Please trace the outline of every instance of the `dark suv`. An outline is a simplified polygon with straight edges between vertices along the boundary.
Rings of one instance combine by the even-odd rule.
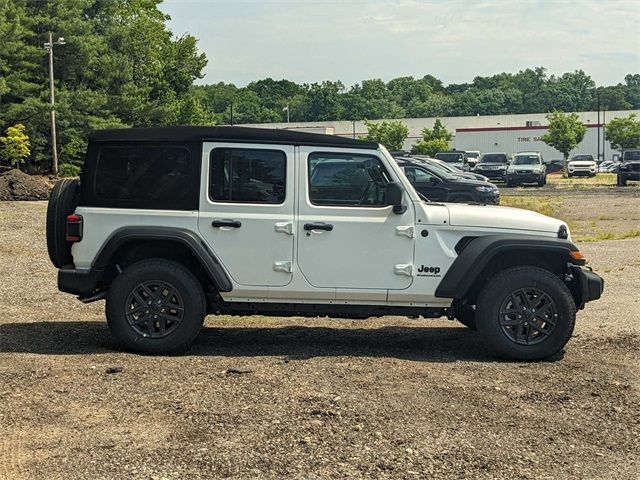
[[[506,174],[508,166],[508,157],[506,153],[502,152],[496,153],[486,153],[481,156],[475,168],[475,173],[481,174],[490,179],[504,181],[506,180]]]
[[[626,186],[627,180],[633,180],[637,181],[640,180],[640,148],[635,150],[628,150],[623,152],[622,159],[618,167],[617,178],[617,186]]]
[[[500,196],[498,188],[490,182],[468,179],[453,176],[444,169],[431,165],[395,159],[416,191],[428,199],[434,201],[458,203],[464,203],[499,204]]]

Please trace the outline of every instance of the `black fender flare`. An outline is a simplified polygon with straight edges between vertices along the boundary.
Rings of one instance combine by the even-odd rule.
[[[175,242],[182,244],[194,255],[206,272],[215,288],[220,292],[230,292],[232,288],[232,283],[218,259],[201,238],[194,232],[189,229],[169,227],[137,226],[135,227],[124,227],[115,231],[102,246],[92,265],[92,269],[103,271],[110,263],[116,251],[123,245],[131,241],[144,240],[159,240]]]
[[[566,263],[584,265],[584,260],[574,260],[569,253],[579,250],[574,244],[567,240],[558,238],[509,235],[488,235],[478,237],[467,243],[465,247],[452,264],[435,291],[435,296],[443,298],[464,299],[478,277],[489,263],[499,255],[512,251],[532,252],[539,254],[551,253],[562,256],[566,259]]]

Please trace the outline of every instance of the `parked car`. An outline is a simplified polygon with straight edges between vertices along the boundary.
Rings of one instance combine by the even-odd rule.
[[[520,152],[515,154],[507,170],[506,181],[507,187],[518,186],[518,185],[535,183],[539,186],[546,185],[546,167],[543,161],[542,155],[538,152]]]
[[[449,151],[447,152],[442,152],[436,153],[435,158],[439,160],[443,161],[450,165],[455,167],[462,171],[468,171],[470,170],[466,153],[462,151]]]
[[[470,150],[465,152],[467,156],[467,161],[471,170],[475,168],[480,157],[480,151],[478,150]]]
[[[598,167],[598,171],[602,173],[617,173],[620,162],[619,161],[609,160],[605,160],[600,163]]]
[[[564,160],[562,159],[554,159],[545,162],[547,174],[552,174],[557,173],[562,171],[564,167]]]
[[[54,186],[49,199],[46,218],[47,250],[57,271],[57,287],[87,303],[105,299],[106,320],[114,337],[128,350],[150,354],[169,354],[186,351],[197,337],[206,315],[260,315],[362,318],[382,315],[436,318],[446,316],[478,330],[484,346],[496,356],[524,361],[540,360],[554,356],[564,348],[574,329],[577,311],[602,295],[603,279],[585,267],[585,257],[572,242],[567,223],[531,211],[494,206],[425,202],[385,148],[378,143],[295,131],[234,127],[154,127],[98,130],[89,136],[87,152],[80,179],[63,179]],[[479,194],[496,186],[451,177],[445,180],[453,184],[471,184]],[[416,175],[427,174],[425,165],[408,165]],[[445,182],[432,173],[428,182],[440,185]]]
[[[428,199],[434,201],[443,202],[464,203],[499,204],[500,195],[497,187],[489,182],[468,179],[457,177],[434,165],[429,165],[425,163],[396,159],[406,177],[408,178],[415,190]]]
[[[474,172],[485,176],[492,180],[496,180],[505,181],[508,164],[509,163],[507,154],[503,152],[493,152],[491,153],[486,153],[481,156],[475,168]]]
[[[410,155],[412,156],[403,157],[411,161],[411,160],[424,162],[428,164],[437,166],[444,169],[451,174],[458,177],[471,179],[483,181],[490,181],[487,177],[478,173],[469,171],[468,172],[464,172],[453,166],[441,160],[436,159],[420,155]]]
[[[622,158],[617,171],[617,186],[626,186],[628,180],[636,181],[640,180],[640,149],[635,149],[633,150],[627,150],[622,153]]]
[[[579,175],[592,177],[597,175],[597,164],[593,156],[589,154],[579,154],[573,156],[568,163],[567,167],[568,177],[579,176]]]

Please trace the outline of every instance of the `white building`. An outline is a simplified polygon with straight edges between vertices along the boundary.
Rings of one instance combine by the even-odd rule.
[[[457,117],[445,117],[441,119],[448,130],[454,132],[453,148],[460,150],[479,150],[483,152],[496,151],[510,154],[526,150],[540,151],[546,160],[562,158],[561,153],[542,142],[540,138],[547,130],[548,121],[545,113],[530,114]],[[596,157],[598,150],[598,137],[600,140],[600,153],[604,149],[604,159],[610,159],[619,152],[612,150],[608,142],[604,141],[604,130],[607,122],[616,117],[626,117],[633,112],[640,117],[640,110],[612,111],[600,112],[600,119],[597,112],[576,112],[587,128],[587,132],[583,141],[572,154],[580,153],[591,154]],[[330,121],[326,122],[309,122],[258,124],[244,125],[267,128],[293,129],[317,133],[331,134],[354,138],[367,135],[367,129],[363,121]],[[405,142],[404,149],[409,151],[414,143],[422,138],[421,131],[425,128],[433,128],[436,118],[411,118],[409,119],[395,119],[404,123],[409,128],[409,134]]]

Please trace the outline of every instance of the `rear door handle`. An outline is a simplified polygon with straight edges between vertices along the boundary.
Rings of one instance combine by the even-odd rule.
[[[304,230],[307,231],[318,230],[331,231],[333,230],[333,226],[332,224],[324,223],[306,223],[308,224],[304,224]]]
[[[239,221],[228,219],[223,219],[219,220],[213,220],[211,223],[212,227],[217,228],[227,227],[230,228],[240,228],[241,226],[241,222]]]

